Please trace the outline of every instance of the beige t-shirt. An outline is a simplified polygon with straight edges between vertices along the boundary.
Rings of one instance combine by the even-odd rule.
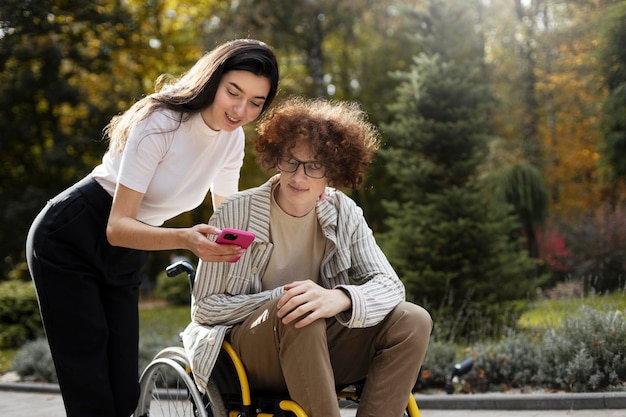
[[[319,283],[319,271],[325,248],[326,240],[318,221],[316,209],[312,210],[303,217],[294,217],[284,212],[275,201],[273,189],[270,210],[270,239],[274,246],[273,252],[265,272],[262,278],[263,290],[270,290],[290,283],[294,281],[311,280]]]

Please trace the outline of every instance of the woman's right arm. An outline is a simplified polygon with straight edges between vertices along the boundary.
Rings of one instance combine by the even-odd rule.
[[[111,245],[143,250],[169,250],[184,249],[192,251],[200,259],[211,262],[224,262],[242,255],[243,251],[235,245],[219,245],[206,237],[210,234],[218,234],[220,230],[207,224],[201,224],[188,228],[171,228],[151,226],[136,220],[140,205],[144,195],[118,183],[116,189],[106,231],[108,240]]]

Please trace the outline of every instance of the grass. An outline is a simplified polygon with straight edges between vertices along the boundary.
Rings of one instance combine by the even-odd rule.
[[[524,313],[520,319],[520,325],[525,328],[539,328],[558,327],[565,317],[576,316],[583,305],[589,306],[601,311],[619,310],[626,313],[626,292],[618,291],[604,295],[593,295],[554,299],[545,299],[534,302],[529,310]],[[140,337],[155,336],[161,337],[166,339],[175,337],[186,327],[190,320],[189,306],[165,306],[157,304],[153,305],[145,304],[140,309]]]
[[[157,303],[144,303],[140,305],[139,315],[140,319],[140,338],[155,340],[174,340],[177,336],[187,325],[190,321],[190,310],[189,306],[167,306]],[[0,349],[0,373],[11,371],[11,363],[20,348],[8,348],[6,349]]]
[[[529,310],[522,315],[519,321],[520,325],[525,328],[542,328],[559,327],[565,317],[577,316],[582,306],[588,306],[601,311],[609,311],[616,310],[626,313],[626,293],[622,290],[604,295],[591,295],[583,297],[578,297],[564,298],[552,300],[547,299],[543,300],[535,301]]]
[[[139,355],[139,368],[142,369],[146,366],[157,352],[166,347],[171,346],[181,346],[181,340],[179,335],[190,322],[190,306],[167,306],[162,303],[158,304],[149,304],[141,303],[139,313],[140,322]]]
[[[11,363],[16,354],[19,349],[0,349],[0,373],[6,372],[11,370]]]
[[[165,339],[170,339],[176,337],[189,323],[191,319],[189,306],[168,306],[160,304],[144,304],[140,306],[139,316],[140,318],[140,338],[145,337],[157,337]]]

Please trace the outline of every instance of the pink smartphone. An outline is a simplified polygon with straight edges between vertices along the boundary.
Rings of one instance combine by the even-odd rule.
[[[254,233],[247,231],[229,228],[224,228],[218,237],[216,241],[217,243],[226,244],[232,244],[237,245],[243,248],[248,248],[255,238]],[[239,257],[236,258],[228,261],[232,263],[239,261]]]

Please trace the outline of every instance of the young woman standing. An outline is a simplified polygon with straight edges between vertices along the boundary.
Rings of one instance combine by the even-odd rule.
[[[268,106],[276,95],[279,74],[275,56],[266,44],[254,40],[233,40],[207,53],[181,78],[139,101],[123,114],[113,118],[104,131],[111,144],[100,164],[88,176],[51,200],[33,222],[27,238],[27,261],[37,292],[42,316],[68,416],[130,416],[134,410],[138,395],[138,303],[139,272],[147,257],[147,251],[188,249],[205,262],[226,261],[242,254],[234,245],[218,245],[206,237],[220,230],[205,223],[185,228],[161,228],[165,221],[200,205],[210,191],[214,208],[238,189],[239,172],[243,162],[245,140],[242,126],[256,119]]]

